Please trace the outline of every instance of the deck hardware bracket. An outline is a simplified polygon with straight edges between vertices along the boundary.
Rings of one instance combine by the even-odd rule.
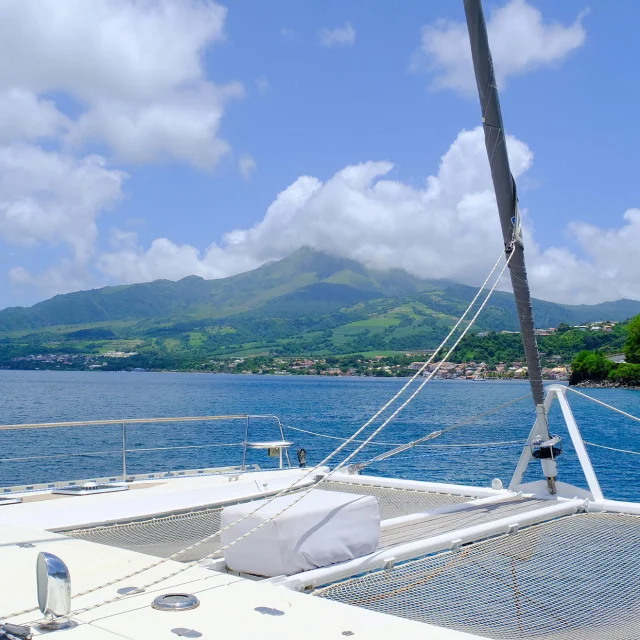
[[[384,571],[390,571],[393,569],[396,562],[396,557],[392,557],[387,559],[383,560],[384,563],[382,567]]]
[[[151,606],[158,611],[185,611],[197,608],[201,604],[195,595],[183,593],[170,593],[168,594],[164,594],[154,599]]]
[[[25,625],[18,625],[7,623],[0,623],[0,638],[6,638],[9,640],[31,640],[33,636],[30,627]]]
[[[463,543],[462,539],[457,539],[452,541],[450,549],[452,552],[456,552],[460,551],[460,549]]]
[[[508,535],[512,535],[518,533],[520,528],[520,527],[519,523],[514,523],[509,525],[508,524],[507,533]]]

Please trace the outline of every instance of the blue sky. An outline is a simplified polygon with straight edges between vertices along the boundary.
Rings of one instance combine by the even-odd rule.
[[[194,272],[207,278],[229,275],[287,255],[303,244],[361,260],[377,268],[401,267],[426,277],[445,277],[477,285],[500,252],[500,237],[479,125],[479,102],[466,73],[462,1],[405,1],[400,5],[354,1],[248,1],[224,6],[210,2],[95,0],[91,12],[71,0],[28,1],[0,7],[0,121],[0,223],[0,307],[31,303],[59,292],[166,277],[174,280]],[[639,149],[637,67],[640,49],[634,30],[640,6],[631,0],[593,6],[580,1],[511,0],[485,4],[507,131],[515,139],[510,148],[526,220],[533,293],[539,297],[568,302],[594,302],[622,297],[640,298],[640,236]]]

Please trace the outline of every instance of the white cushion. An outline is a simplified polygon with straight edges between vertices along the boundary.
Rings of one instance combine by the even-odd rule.
[[[225,562],[230,569],[240,572],[269,577],[293,574],[361,557],[375,551],[379,543],[380,520],[378,505],[375,497],[315,489],[298,502],[253,533],[224,551]],[[300,495],[292,494],[275,499],[255,513],[221,533],[221,541],[224,546],[246,533],[292,504]],[[221,515],[221,525],[222,529],[255,510],[261,504],[267,503],[266,499],[225,507]]]

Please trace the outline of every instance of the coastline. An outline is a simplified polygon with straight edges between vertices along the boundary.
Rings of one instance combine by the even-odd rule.
[[[569,385],[572,386],[586,388],[616,389],[634,390],[640,391],[640,386],[628,385],[613,382],[606,380],[597,381],[593,380],[584,380],[574,385]]]

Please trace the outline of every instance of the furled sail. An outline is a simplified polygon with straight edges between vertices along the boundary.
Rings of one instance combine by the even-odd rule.
[[[532,393],[536,406],[541,406],[544,398],[540,360],[535,333],[531,299],[524,258],[523,243],[521,235],[516,185],[510,169],[501,111],[483,11],[480,0],[465,0],[464,5],[470,40],[473,63],[480,101],[485,138],[506,252],[514,252],[509,264],[510,273],[521,331]]]

